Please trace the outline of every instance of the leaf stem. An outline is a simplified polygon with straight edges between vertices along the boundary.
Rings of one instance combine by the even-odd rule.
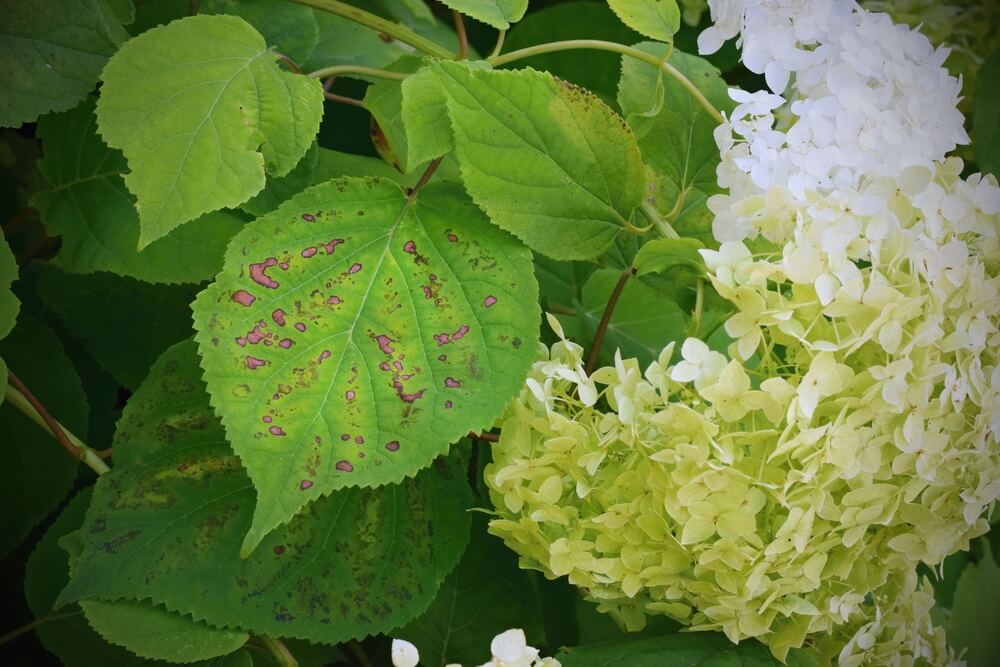
[[[290,0],[296,3],[316,8],[342,17],[377,31],[409,45],[424,53],[438,58],[451,59],[455,56],[449,50],[434,42],[414,32],[405,26],[388,20],[371,13],[336,0]]]
[[[667,221],[662,218],[657,211],[652,203],[644,201],[641,207],[643,213],[657,229],[660,234],[665,238],[674,239],[680,238],[680,236]]]
[[[293,72],[297,74],[301,74],[302,70],[296,62],[286,55],[276,50],[272,49],[272,53],[277,57],[277,59],[287,65]]]
[[[346,104],[362,108],[366,108],[363,101],[350,97],[324,91],[324,98],[327,100],[339,103]]]
[[[477,440],[488,442],[499,442],[499,436],[490,432],[486,431],[478,433],[471,431],[465,436],[472,439]]]
[[[585,368],[585,372],[590,375],[596,365],[597,361],[604,337],[614,310],[627,281],[632,274],[632,268],[628,267],[623,271],[610,296],[595,334],[594,338]]]
[[[398,80],[404,80],[407,76],[406,74],[375,68],[361,66],[347,65],[340,65],[322,68],[309,73],[307,76],[314,78],[323,78],[354,74],[379,78]]]
[[[298,667],[298,662],[285,645],[279,639],[271,637],[267,635],[258,635],[257,637],[269,651],[279,666],[280,667]]]
[[[453,17],[455,28],[459,41],[459,50],[457,56],[457,60],[463,60],[467,58],[468,54],[468,38],[463,18],[461,13],[455,10],[452,10]]]
[[[351,640],[346,645],[347,647],[355,657],[361,667],[373,667],[373,664],[361,644],[356,640]]]
[[[697,283],[695,307],[692,322],[692,337],[698,337],[699,333],[703,309],[704,299],[704,291],[705,287],[703,278],[699,278]]]
[[[492,56],[486,60],[495,67],[536,55],[569,50],[586,49],[609,51],[632,57],[658,68],[681,84],[688,92],[705,110],[709,115],[719,123],[724,122],[724,117],[703,94],[685,75],[668,63],[653,55],[638,49],[620,44],[601,40],[580,39],[551,42],[513,51],[504,55]]]
[[[28,623],[18,627],[0,636],[0,646],[4,645],[9,642],[17,638],[34,630],[38,627],[48,622],[73,617],[82,614],[82,610],[78,610],[71,612],[38,618]]]
[[[430,162],[427,167],[414,186],[410,191],[408,195],[408,200],[413,201],[418,193],[427,183],[433,175],[444,158],[444,156],[441,156]]]
[[[499,56],[501,51],[504,44],[506,34],[507,30],[500,30],[498,34],[497,40],[495,45],[488,57],[488,59],[495,58]]]
[[[74,461],[81,461],[99,475],[107,473],[110,469],[94,449],[90,448],[53,418],[44,406],[12,371],[8,370],[8,377],[9,383],[5,392],[5,399],[50,433]]]

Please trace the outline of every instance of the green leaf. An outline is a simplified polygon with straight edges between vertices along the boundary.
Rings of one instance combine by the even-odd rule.
[[[281,0],[202,0],[198,6],[198,14],[227,14],[241,17],[263,36],[269,46],[298,63],[304,63],[318,43],[319,34],[315,15],[311,8]]]
[[[85,275],[71,275],[52,267],[46,267],[39,277],[37,291],[46,307],[55,313],[75,335],[83,340],[87,349],[97,362],[129,389],[139,385],[158,356],[167,346],[192,335],[189,305],[198,291],[194,285],[153,285],[104,273]]]
[[[608,0],[608,4],[622,22],[643,35],[659,41],[669,43],[680,27],[680,11],[676,0]]]
[[[443,583],[437,597],[425,613],[404,627],[393,632],[393,637],[409,640],[419,647],[424,665],[435,666],[447,663],[481,664],[490,658],[489,647],[492,638],[510,628],[518,627],[525,630],[529,645],[537,646],[545,643],[537,596],[526,571],[519,568],[516,555],[499,540],[486,532],[485,521],[474,521],[470,543],[458,566]],[[489,572],[484,572],[484,564],[488,564]]]
[[[772,656],[762,644],[751,641],[733,645],[722,633],[693,632],[672,634],[642,639],[627,639],[580,646],[564,650],[558,657],[564,667],[592,667],[596,665],[603,667],[690,667],[784,667],[783,663]],[[786,664],[793,666],[806,667],[814,663],[802,651],[791,651]]]
[[[314,14],[318,27],[318,41],[304,65],[304,70],[316,70],[324,67],[340,65],[350,65],[383,68],[409,52],[402,43],[391,39],[387,42],[377,32],[343,17],[316,10]]]
[[[46,430],[32,421],[8,400],[0,406],[0,422],[7,475],[0,489],[0,516],[4,529],[0,534],[0,555],[5,555],[18,544],[36,524],[57,508],[60,502],[69,492],[77,475],[77,465]],[[0,354],[8,366],[56,419],[77,435],[86,434],[88,418],[87,400],[73,366],[56,334],[47,326],[23,312],[17,325],[0,344]]]
[[[997,632],[996,618],[993,611],[1000,596],[1000,568],[992,555],[988,540],[980,540],[984,553],[978,563],[966,565],[959,578],[947,627],[948,644],[958,652],[967,649],[963,657],[970,667],[990,667],[996,663],[996,658],[1000,653],[1000,636]]]
[[[660,177],[652,179],[655,189],[650,193],[658,210],[664,214],[675,208],[679,196],[685,198],[672,217],[673,226],[682,236],[696,236],[708,244],[713,243],[711,235],[711,215],[705,204],[706,196],[720,192],[715,171],[720,159],[713,135],[717,123],[691,96],[680,84],[670,77],[662,77],[659,69],[647,63],[626,57],[622,59],[622,72],[618,99],[626,119],[635,134],[644,160]],[[728,96],[728,87],[714,66],[703,59],[674,50],[667,61],[688,78],[717,109],[726,113],[735,106]],[[642,43],[637,48],[662,59],[671,47],[662,44]],[[663,102],[654,115],[648,115],[659,94],[658,87],[662,88]]]
[[[0,127],[16,127],[35,120],[44,113],[72,108],[95,88],[98,77],[108,58],[127,37],[120,20],[103,0],[47,0],[43,2],[4,2],[4,19],[0,34],[0,82],[4,92],[0,102]]]
[[[622,357],[636,357],[643,368],[657,358],[662,348],[672,341],[681,342],[686,336],[688,318],[678,305],[661,292],[637,280],[629,279],[626,284],[617,303],[606,331],[599,359],[604,363],[613,363],[615,350],[620,348]],[[593,338],[615,285],[619,281],[620,272],[612,269],[600,269],[591,275],[584,287],[581,302],[577,308],[587,339]]]
[[[94,631],[78,605],[56,611],[52,609],[60,591],[69,581],[70,557],[59,541],[80,528],[92,496],[92,488],[86,488],[71,500],[46,532],[27,562],[24,586],[26,598],[32,612],[40,622],[35,631],[43,645],[60,659],[66,667],[92,667],[96,665],[112,665],[116,667],[141,667],[164,666],[169,664],[158,660],[145,660],[124,649],[106,642]],[[193,626],[202,628],[207,627],[148,604],[128,601],[110,604],[91,602],[84,603],[89,607],[98,606],[133,610],[139,619],[155,611],[154,618],[168,616],[174,619],[181,619]],[[253,662],[245,651],[238,651],[224,659],[196,662],[194,667],[252,667]],[[140,626],[133,631],[142,631]]]
[[[984,62],[978,76],[973,119],[973,145],[977,165],[983,173],[991,173],[1000,178],[1000,88],[995,84],[1000,78],[1000,51],[996,51]]]
[[[591,259],[606,249],[629,222],[642,199],[645,175],[634,135],[611,109],[588,92],[535,70],[493,71],[444,61],[434,66],[446,95],[455,136],[456,152],[468,192],[494,223],[518,236],[535,250],[555,259]]]
[[[266,171],[279,177],[289,172],[307,151],[319,128],[323,99],[321,82],[280,70],[263,37],[241,18],[229,16],[193,16],[153,29],[127,42],[109,61],[102,75],[104,83],[97,109],[99,131],[108,144],[123,151],[132,171],[124,177],[127,188],[137,196],[140,222],[140,246],[148,245],[179,225],[212,210],[237,206],[264,188]]]
[[[619,21],[607,4],[588,1],[567,2],[544,7],[530,13],[511,32],[505,40],[504,51],[509,52],[540,44],[571,39],[594,39],[629,44],[641,41],[643,37]],[[542,71],[547,71],[558,78],[572,82],[597,94],[607,103],[615,105],[622,60],[616,53],[592,50],[572,50],[537,55],[515,62],[516,67],[530,67]]]
[[[392,80],[379,80],[367,88],[363,102],[383,133],[400,171],[406,175],[421,165],[448,152],[451,147],[450,129],[442,92],[432,71],[426,69],[402,82]],[[409,73],[417,72],[424,64],[423,59],[415,56],[405,56],[387,68],[391,71]],[[432,118],[426,114],[418,115],[414,113],[414,96],[419,96],[420,107],[415,108],[417,113],[423,112],[423,102],[430,101],[438,115]],[[417,83],[407,86],[407,82],[415,79]],[[444,131],[443,142],[439,136]]]
[[[247,633],[236,630],[222,630],[166,610],[161,607],[130,601],[104,602],[93,600],[85,600],[80,603],[86,617],[92,628],[108,642],[125,648],[140,657],[178,663],[190,663],[229,654],[240,648],[249,638]]]
[[[528,0],[440,0],[448,7],[489,25],[499,30],[506,30],[510,28],[511,23],[515,23],[523,17],[528,7]]]
[[[38,122],[37,135],[44,142],[45,154],[38,164],[45,186],[32,197],[31,204],[38,209],[49,233],[63,236],[57,260],[60,267],[72,273],[110,272],[152,282],[198,282],[213,277],[221,267],[223,252],[228,241],[243,224],[242,220],[227,212],[212,212],[178,228],[141,251],[137,249],[139,234],[139,220],[132,195],[127,191],[122,176],[127,170],[125,159],[119,151],[108,148],[96,133],[93,99],[87,101],[71,111],[43,116]]]
[[[463,455],[438,460],[430,469],[400,484],[371,489],[350,488],[312,502],[293,521],[272,533],[245,561],[238,558],[239,546],[251,522],[255,494],[249,479],[226,442],[224,430],[209,404],[194,343],[184,342],[165,352],[137,394],[141,400],[127,405],[123,419],[143,426],[116,440],[129,462],[100,477],[80,537],[83,546],[71,581],[60,597],[60,605],[82,599],[142,598],[220,627],[238,627],[257,633],[335,643],[388,630],[409,621],[428,607],[445,576],[455,566],[468,540],[470,494]],[[379,445],[353,445],[352,461],[366,453],[376,457]],[[158,450],[148,445],[151,438],[163,444]],[[162,404],[144,400],[159,393]]]
[[[641,277],[651,273],[660,273],[676,266],[684,266],[701,274],[705,274],[705,263],[698,250],[704,247],[700,241],[691,238],[669,239],[664,238],[649,241],[640,248],[633,261],[637,276]]]
[[[18,276],[18,267],[15,259],[7,243],[6,239],[0,238],[0,339],[6,337],[14,327],[20,308],[20,302],[13,292],[11,286]]]
[[[533,359],[538,328],[537,291],[528,251],[514,239],[490,224],[453,184],[432,184],[412,200],[394,183],[378,179],[342,179],[311,188],[245,228],[230,244],[224,270],[193,306],[208,387],[236,451],[254,483],[259,500],[243,554],[249,553],[270,530],[287,521],[307,503],[336,488],[394,483],[424,467],[467,431],[488,427],[509,398],[517,392]],[[357,441],[367,443],[369,458],[356,460]]]

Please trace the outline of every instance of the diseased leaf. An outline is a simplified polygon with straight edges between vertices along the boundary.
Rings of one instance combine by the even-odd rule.
[[[82,549],[71,581],[60,597],[60,605],[82,599],[143,598],[220,627],[241,627],[249,631],[333,643],[385,631],[409,621],[428,606],[446,575],[459,559],[468,539],[471,493],[465,475],[465,458],[460,452],[401,484],[371,489],[348,488],[311,503],[288,524],[270,534],[248,559],[239,559],[239,545],[250,524],[255,496],[251,482],[226,442],[225,433],[208,402],[194,343],[186,342],[167,350],[127,408],[122,420],[141,427],[118,436],[115,446],[129,462],[100,477],[80,535]],[[363,455],[376,456],[381,444],[353,444],[352,461],[361,461]],[[148,400],[158,394],[163,402]]]
[[[304,63],[318,43],[319,34],[315,14],[311,8],[282,0],[201,0],[198,5],[198,14],[227,14],[241,17],[263,36],[269,46],[298,63]]]
[[[153,29],[127,42],[108,63],[102,75],[104,83],[97,106],[99,131],[108,144],[123,151],[132,171],[124,177],[127,188],[136,195],[140,221],[140,246],[148,245],[179,225],[209,211],[237,206],[264,188],[266,172],[279,176],[288,173],[307,151],[317,133],[322,113],[322,88],[319,81],[280,70],[263,37],[241,18],[230,16],[192,16]]]
[[[623,358],[636,357],[643,368],[657,358],[661,350],[671,341],[684,341],[687,329],[687,315],[666,295],[637,280],[629,279],[621,293],[606,331],[599,360],[606,364],[613,364],[615,349],[620,349]],[[620,276],[620,272],[612,269],[600,269],[592,274],[584,286],[581,302],[577,308],[585,334],[584,340],[592,340],[602,317],[610,296]]]
[[[676,0],[608,0],[608,4],[622,22],[643,35],[662,42],[670,43],[680,27],[680,11]]]
[[[658,210],[665,215],[670,213],[673,226],[681,235],[697,237],[708,245],[715,245],[711,233],[711,214],[704,203],[708,196],[721,191],[717,183],[715,171],[720,159],[713,135],[717,123],[680,84],[670,77],[661,77],[658,68],[633,58],[623,58],[618,100],[627,121],[634,131],[645,162],[660,176],[651,180],[655,188],[649,192]],[[728,97],[728,87],[714,66],[703,59],[674,50],[667,61],[688,78],[718,110],[730,112],[735,104]],[[664,57],[670,47],[662,44],[642,43],[635,47],[659,57]],[[658,95],[658,87],[662,88],[663,103],[654,115],[648,114]],[[683,203],[678,207],[678,198],[684,196]]]
[[[997,632],[996,619],[993,610],[1000,595],[1000,568],[992,555],[988,540],[984,539],[979,542],[983,547],[983,556],[977,563],[967,565],[960,576],[954,594],[954,599],[947,625],[948,644],[957,652],[967,649],[963,657],[970,667],[991,667],[1000,653],[1000,636]]]
[[[55,509],[70,490],[77,475],[77,464],[67,456],[57,441],[42,427],[31,420],[8,400],[0,404],[0,429],[8,474],[0,489],[0,516],[5,528],[0,534],[0,555],[5,555],[25,538],[33,527]],[[0,344],[0,354],[9,368],[57,419],[74,434],[86,434],[88,419],[87,401],[79,379],[59,339],[49,327],[26,313],[22,313],[17,325]]]
[[[492,638],[510,628],[517,627],[525,630],[529,645],[537,646],[544,643],[544,632],[539,611],[539,600],[529,578],[529,572],[519,569],[516,555],[499,540],[486,532],[485,521],[474,521],[472,539],[458,566],[445,580],[434,601],[426,612],[402,628],[394,631],[393,636],[410,641],[419,647],[423,664],[438,666],[446,663],[481,664],[490,659],[489,646]],[[484,565],[488,565],[488,572],[484,572]]]
[[[229,240],[243,224],[243,220],[228,212],[211,212],[174,230],[141,251],[137,250],[139,235],[139,220],[133,197],[126,188],[122,176],[127,170],[126,161],[120,152],[106,146],[97,135],[93,100],[88,100],[71,111],[43,116],[38,122],[37,135],[42,139],[45,152],[38,164],[45,186],[32,197],[31,204],[38,209],[50,234],[63,236],[57,259],[59,266],[72,273],[90,273],[106,271],[151,282],[197,282],[211,278],[221,268],[222,255]]]
[[[676,266],[683,266],[702,274],[705,272],[705,263],[698,250],[704,247],[702,243],[695,239],[687,238],[671,239],[663,238],[650,241],[646,243],[640,248],[633,261],[637,276],[641,277],[650,273],[659,273]]]
[[[20,302],[13,292],[11,286],[18,277],[18,266],[5,238],[0,238],[0,339],[6,337],[14,327],[20,308]]]
[[[577,39],[594,39],[633,45],[643,37],[619,21],[607,4],[587,0],[565,2],[533,10],[510,32],[505,41],[504,51],[509,52],[549,42]],[[614,53],[587,49],[562,51],[542,54],[516,61],[511,67],[529,67],[543,71],[592,91],[613,107],[617,104],[616,98],[621,70],[621,57]]]
[[[734,644],[721,633],[691,632],[668,634],[656,637],[640,639],[625,639],[581,646],[565,650],[557,657],[564,667],[591,667],[598,665],[605,667],[704,667],[784,667],[783,663],[774,658],[762,644],[751,641]],[[816,664],[801,651],[795,649],[789,653],[787,663],[788,667],[809,667]]]
[[[448,7],[489,25],[499,30],[506,30],[510,27],[511,23],[515,23],[523,17],[528,7],[528,0],[440,0]]]
[[[973,145],[977,165],[982,173],[990,173],[1000,178],[1000,89],[996,84],[1000,77],[1000,50],[992,54],[983,64],[978,76],[974,103],[973,128]]]
[[[590,259],[603,252],[630,221],[644,194],[645,174],[635,139],[623,121],[605,104],[586,91],[534,70],[491,71],[458,63],[444,62],[433,65],[445,90],[457,154],[468,192],[494,223],[518,236],[536,251],[556,259]]]
[[[259,500],[243,553],[248,554],[270,530],[289,520],[302,506],[337,488],[395,483],[424,467],[467,431],[488,427],[509,398],[518,391],[533,357],[538,328],[537,291],[528,251],[513,238],[490,224],[453,184],[432,184],[411,199],[395,184],[381,179],[341,179],[311,188],[245,228],[230,244],[223,273],[193,304],[208,387],[236,451],[254,483]],[[356,458],[357,445],[366,444],[367,458]]]
[[[198,289],[191,285],[153,285],[104,273],[85,275],[71,275],[52,267],[46,267],[39,277],[37,291],[45,305],[59,317],[76,336],[82,339],[93,358],[125,386],[133,389],[139,385],[158,356],[167,346],[192,335],[189,305]]]
[[[40,114],[72,108],[94,89],[103,65],[127,36],[120,19],[103,0],[47,0],[43,2],[4,2],[3,7],[3,26],[0,30],[0,79],[4,95],[0,98],[0,127],[17,127],[27,122],[34,122]]]
[[[249,638],[247,633],[237,630],[222,630],[166,610],[161,607],[132,601],[105,602],[94,600],[83,600],[80,604],[91,627],[108,642],[123,647],[140,657],[177,663],[190,663],[230,654],[240,648]]]

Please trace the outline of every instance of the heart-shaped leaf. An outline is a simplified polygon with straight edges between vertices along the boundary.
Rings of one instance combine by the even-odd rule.
[[[222,274],[193,304],[207,386],[233,446],[258,490],[258,505],[243,550],[248,554],[270,530],[289,520],[307,503],[337,488],[395,483],[426,466],[468,430],[489,427],[507,400],[517,392],[532,361],[538,332],[537,287],[528,250],[508,234],[492,225],[456,185],[431,185],[412,198],[389,180],[345,178],[310,188],[243,229],[229,246]]]

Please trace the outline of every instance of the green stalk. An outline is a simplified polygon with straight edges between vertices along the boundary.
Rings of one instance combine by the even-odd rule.
[[[455,55],[435,42],[420,35],[400,24],[389,21],[371,13],[337,0],[290,0],[293,2],[322,10],[347,19],[390,36],[399,41],[408,44],[416,49],[434,57],[446,59],[452,59]]]
[[[355,74],[380,78],[398,80],[403,81],[407,76],[407,74],[380,69],[361,66],[345,65],[334,66],[326,67],[309,73],[308,77],[322,79],[344,75]]]
[[[658,68],[681,84],[696,101],[719,123],[724,122],[724,117],[692,82],[677,69],[658,57],[635,48],[607,41],[582,39],[552,42],[513,51],[503,55],[494,56],[486,59],[492,66],[496,67],[536,55],[569,50],[588,49],[608,51],[632,57]]]

